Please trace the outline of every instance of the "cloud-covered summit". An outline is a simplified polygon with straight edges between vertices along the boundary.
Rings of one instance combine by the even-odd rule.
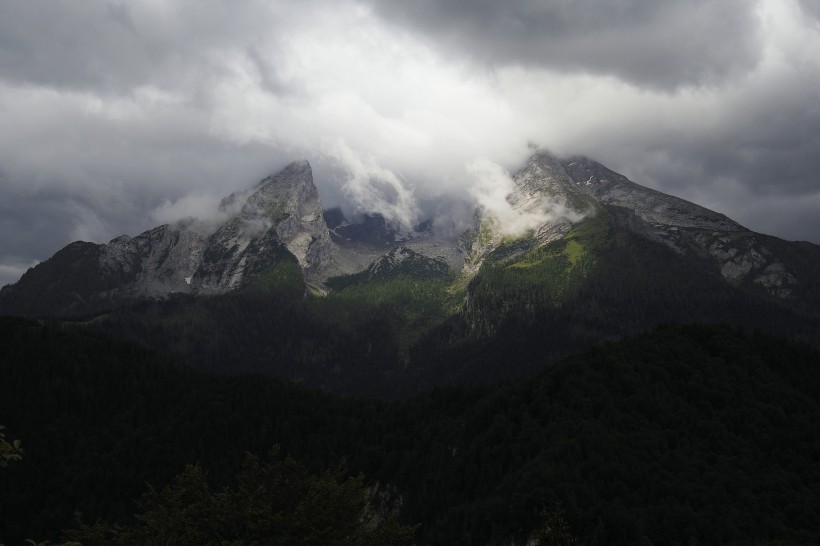
[[[820,242],[820,35],[817,0],[704,1],[538,2],[335,0],[228,2],[217,0],[133,1],[8,0],[0,6],[0,262],[0,283],[13,281],[16,271],[76,239],[103,241],[193,213],[206,213],[224,196],[249,186],[296,158],[310,159],[323,202],[359,212],[380,212],[402,224],[438,212],[455,228],[469,212],[476,182],[469,166],[484,157],[513,173],[526,162],[532,143],[560,154],[586,154],[642,183],[713,208],[758,231]]]

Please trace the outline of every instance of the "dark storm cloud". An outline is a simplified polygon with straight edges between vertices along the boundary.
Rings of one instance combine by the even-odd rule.
[[[820,0],[800,0],[800,5],[806,15],[814,16],[815,18],[820,19]]]
[[[76,240],[104,242],[122,233],[135,234],[151,227],[189,215],[206,216],[213,211],[195,205],[208,205],[208,200],[177,202],[187,196],[212,196],[211,203],[237,189],[247,187],[283,165],[290,159],[285,153],[257,143],[228,143],[209,135],[208,118],[200,109],[165,105],[162,99],[142,92],[106,103],[93,95],[28,88],[0,87],[0,200],[3,220],[0,235],[0,264],[23,263],[45,259],[67,243]]]
[[[763,60],[755,73],[725,90],[693,94],[691,101],[680,100],[648,113],[644,118],[650,122],[624,133],[619,142],[605,137],[590,146],[613,165],[631,175],[635,180],[684,197],[724,213],[755,230],[788,238],[820,242],[820,81],[820,64],[814,52],[820,47],[820,27],[798,10],[791,11],[782,7],[763,14],[768,37]]]
[[[75,228],[66,212],[66,201],[60,196],[55,199],[39,195],[37,199],[26,199],[5,190],[4,181],[0,176],[0,286],[16,281],[26,270],[38,261],[46,258],[58,250],[65,244],[63,239],[54,234],[70,232]]]
[[[466,54],[489,64],[515,64],[612,75],[637,84],[660,88],[717,83],[730,76],[750,70],[757,61],[759,38],[754,3],[747,0],[623,0],[608,2],[593,0],[556,1],[514,0],[501,2],[492,0],[421,0],[413,2],[398,0],[370,0],[376,11],[391,23],[407,26],[430,36],[458,54]]]
[[[149,78],[152,71],[161,67],[164,54],[162,30],[153,25],[136,31],[129,8],[125,5],[107,4],[95,2],[68,2],[59,0],[54,2],[15,2],[5,8],[0,23],[0,69],[5,80],[9,82],[40,84],[58,88],[93,89],[126,89],[131,85]]]
[[[90,90],[99,93],[121,93],[139,85],[169,85],[204,84],[219,78],[223,69],[216,58],[227,49],[250,47],[260,33],[277,31],[287,20],[285,10],[276,10],[277,2],[270,3],[271,8],[212,0],[183,0],[164,2],[115,2],[59,0],[6,1],[0,21],[0,72],[5,81],[44,85],[59,89]]]

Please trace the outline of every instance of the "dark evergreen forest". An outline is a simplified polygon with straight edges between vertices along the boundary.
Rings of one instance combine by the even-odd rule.
[[[239,290],[210,298],[174,294],[164,301],[96,301],[93,315],[67,320],[0,318],[0,460],[0,542],[77,540],[84,544],[477,544],[689,545],[818,544],[820,524],[820,297],[820,255],[814,246],[765,239],[802,281],[787,298],[774,297],[753,280],[727,282],[707,255],[681,254],[627,231],[603,213],[579,223],[563,238],[543,246],[528,238],[502,242],[472,278],[454,276],[444,262],[404,249],[400,259],[387,255],[363,272],[328,280],[332,293],[319,297],[310,293],[294,257],[284,255]],[[78,270],[70,278],[80,284],[88,277]]]
[[[257,375],[216,376],[192,370],[159,353],[79,326],[17,319],[0,320],[0,422],[8,439],[22,439],[23,458],[0,469],[0,537],[7,545],[23,543],[24,538],[58,540],[121,526],[122,537],[143,536],[148,521],[210,515],[248,483],[248,453],[265,469],[297,468],[293,499],[299,506],[311,484],[342,492],[347,520],[359,518],[365,492],[378,491],[384,501],[400,508],[397,516],[420,544],[521,544],[538,529],[556,529],[556,520],[582,544],[816,544],[820,527],[820,354],[808,345],[768,334],[715,325],[663,326],[640,336],[607,343],[554,363],[545,356],[536,372],[500,385],[441,387],[398,401],[338,397],[281,379]],[[482,345],[481,361],[502,368],[519,356],[500,343]],[[406,529],[395,525],[396,534],[372,540],[376,543],[398,543]],[[173,499],[174,510],[158,515],[156,498]],[[298,518],[284,519],[291,538],[302,532]],[[456,363],[475,357],[475,353],[462,353]],[[86,532],[64,536],[64,528]],[[87,528],[75,521],[78,510]],[[274,445],[280,455],[268,458]]]

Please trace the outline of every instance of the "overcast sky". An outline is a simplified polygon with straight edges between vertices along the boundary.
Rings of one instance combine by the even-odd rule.
[[[560,154],[585,154],[641,183],[718,210],[756,231],[820,244],[820,0],[447,0],[249,0],[232,2],[225,0],[0,0],[0,284],[15,281],[25,269],[75,239],[102,242],[190,215],[207,215],[225,194],[250,186],[294,159],[309,159],[324,203],[385,213],[398,222],[414,222],[451,200],[468,199],[476,184],[474,162],[493,162],[515,172],[536,144]]]

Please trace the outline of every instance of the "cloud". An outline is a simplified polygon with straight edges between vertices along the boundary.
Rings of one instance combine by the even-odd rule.
[[[479,206],[485,211],[487,216],[497,219],[500,229],[505,235],[518,236],[545,223],[549,219],[545,212],[543,207],[529,208],[525,210],[516,210],[507,199],[515,188],[514,182],[508,171],[501,166],[486,159],[477,159],[470,162],[465,166],[467,170],[475,179],[475,184],[470,191],[475,198]]]
[[[28,261],[46,258],[76,234],[102,242],[123,233],[133,234],[178,217],[206,212],[223,196],[248,187],[295,159],[309,159],[324,204],[382,213],[400,224],[435,215],[436,225],[456,230],[470,218],[475,175],[464,166],[485,157],[512,173],[526,161],[530,142],[560,153],[589,155],[638,182],[711,206],[753,228],[820,242],[820,230],[783,208],[757,215],[769,202],[784,207],[815,200],[820,153],[820,29],[814,0],[616,2],[428,2],[323,0],[226,3],[221,0],[91,2],[14,0],[5,3],[0,21],[0,207],[3,211],[0,251]]]
[[[68,202],[69,211],[73,219],[74,226],[70,234],[71,240],[88,241],[97,241],[106,238],[108,230],[104,220],[96,214],[94,209],[78,202]]]
[[[812,16],[820,21],[820,0],[800,0],[799,5],[806,15]],[[814,22],[817,23],[817,21]]]
[[[19,279],[28,269],[37,265],[37,261],[26,263],[22,263],[12,258],[11,257],[10,262],[0,261],[0,288],[8,284],[16,283]]]
[[[14,239],[32,233],[28,252],[36,251],[32,258],[44,259],[75,237],[103,242],[123,233],[135,234],[154,226],[169,203],[184,198],[187,194],[222,196],[248,186],[287,163],[289,156],[260,143],[237,144],[225,142],[209,134],[209,117],[207,111],[172,99],[167,92],[138,88],[123,96],[105,97],[86,91],[62,91],[35,86],[15,86],[0,81],[0,200],[24,208],[27,213],[14,228],[0,234],[0,250],[15,245]],[[35,238],[32,228],[44,222],[53,224],[51,230],[39,229]]]
[[[190,89],[205,82],[213,83],[222,78],[224,69],[221,60],[226,51],[244,50],[267,37],[280,35],[303,14],[303,10],[292,10],[292,3],[283,1],[230,3],[219,0],[176,0],[169,2],[146,0],[134,2],[92,0],[80,3],[69,0],[43,2],[24,0],[4,1],[4,16],[0,19],[0,69],[6,82],[40,85],[61,90],[90,91],[107,94],[120,94],[142,85],[167,86]],[[302,4],[307,7],[321,3],[309,0]]]
[[[748,72],[756,64],[759,38],[754,3],[744,0],[726,0],[719,2],[708,0],[633,0],[625,2],[601,2],[594,0],[535,2],[528,0],[493,1],[427,0],[404,2],[397,0],[371,0],[371,4],[386,22],[407,27],[431,37],[449,52],[492,66],[516,65],[568,72],[610,75],[642,86],[665,88],[716,83],[740,73]]]
[[[606,100],[618,113],[609,118],[610,123],[628,127],[616,141],[610,128],[602,127],[598,133],[569,139],[575,148],[586,147],[585,152],[636,181],[678,195],[727,214],[750,228],[765,232],[777,224],[775,233],[787,237],[797,237],[820,242],[820,234],[814,222],[801,226],[785,203],[806,199],[811,202],[820,185],[816,174],[820,170],[820,60],[812,52],[820,48],[820,30],[808,24],[796,4],[788,2],[765,2],[759,10],[766,45],[755,71],[730,86],[680,92],[673,95],[618,93]],[[760,215],[755,211],[765,210],[768,214]]]
[[[750,201],[746,208],[740,213],[743,218],[755,218],[763,233],[777,233],[782,237],[792,240],[807,240],[806,233],[815,234],[820,233],[820,216],[818,212],[820,208],[820,190],[813,193],[799,196],[777,196],[764,200]],[[788,216],[784,216],[780,211],[788,211]],[[818,243],[817,238],[813,242]]]
[[[418,204],[413,194],[412,186],[398,177],[395,173],[378,165],[372,157],[362,157],[340,140],[327,154],[341,163],[348,176],[342,187],[352,202],[361,208],[361,212],[379,211],[389,222],[409,230],[417,223],[420,213]]]
[[[536,201],[529,200],[519,201],[515,198],[516,183],[509,172],[501,166],[487,159],[471,160],[465,167],[467,171],[475,180],[475,184],[471,187],[470,192],[487,217],[494,219],[502,233],[509,236],[520,236],[547,223],[562,219],[575,223],[584,217],[583,213],[571,210],[561,204],[550,195],[544,195]]]
[[[155,225],[172,224],[182,220],[191,219],[198,221],[197,227],[206,232],[210,231],[234,214],[238,212],[241,207],[240,203],[245,201],[235,202],[227,211],[220,206],[225,196],[218,196],[202,193],[189,193],[173,201],[167,199],[157,206],[150,214]]]

